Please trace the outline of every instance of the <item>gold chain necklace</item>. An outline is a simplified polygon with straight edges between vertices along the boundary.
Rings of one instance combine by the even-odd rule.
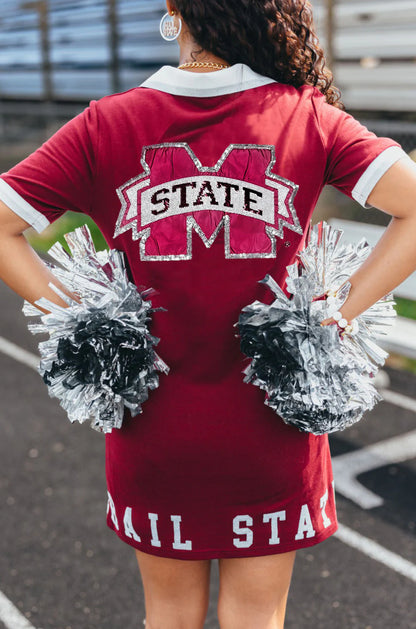
[[[230,65],[228,64],[222,64],[214,62],[190,62],[182,64],[178,67],[178,69],[189,68],[193,67],[194,68],[199,68],[203,67],[219,69],[224,69],[230,67]]]

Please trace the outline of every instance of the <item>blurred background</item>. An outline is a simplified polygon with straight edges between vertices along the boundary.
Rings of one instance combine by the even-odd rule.
[[[164,42],[159,33],[159,22],[166,9],[165,1],[158,0],[0,0],[0,171],[5,171],[35,149],[66,121],[84,109],[90,100],[137,86],[162,65],[178,65],[178,44]],[[416,160],[416,1],[410,0],[313,0],[313,6],[317,31],[347,110],[378,135],[395,138]],[[324,191],[316,209],[314,221],[332,216],[386,226],[390,217],[374,209],[365,210],[345,196],[330,188]],[[104,247],[105,243],[91,221],[82,215],[68,213],[39,236],[29,229],[26,236],[39,251],[46,251],[56,239],[79,223],[88,222],[92,228],[99,247]],[[399,304],[400,312],[416,319],[416,308],[411,299]]]
[[[104,439],[86,425],[70,424],[56,400],[49,399],[37,372],[38,339],[29,334],[20,298],[0,281],[0,501],[3,525],[0,540],[0,629],[139,629],[144,626],[144,599],[134,554],[105,525],[106,496]],[[415,629],[416,533],[416,395],[416,273],[411,283],[396,296],[401,322],[401,336],[378,383],[384,399],[364,421],[330,437],[336,483],[338,516],[343,529],[330,539],[299,554],[288,605],[287,628],[344,629]],[[162,65],[178,65],[178,46],[161,40],[158,23],[166,10],[164,0],[0,0],[0,173],[5,171],[32,152],[64,123],[84,109],[90,100],[137,86]],[[347,110],[378,135],[392,137],[416,158],[416,0],[314,0],[313,5],[319,36]],[[365,209],[329,186],[320,198],[312,221],[349,219],[359,237],[389,223],[390,217],[374,209]],[[29,228],[24,234],[41,254],[78,224],[89,223],[100,249],[106,244],[88,217],[68,212],[39,235]],[[217,629],[218,568],[214,561],[206,629]]]

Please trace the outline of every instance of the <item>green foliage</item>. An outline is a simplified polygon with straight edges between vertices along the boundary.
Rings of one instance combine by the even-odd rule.
[[[397,312],[399,316],[401,316],[412,319],[416,319],[416,301],[411,300],[402,298],[395,297],[396,307]]]
[[[416,360],[408,359],[406,362],[405,366],[404,368],[408,371],[413,372],[411,373],[416,374]]]
[[[67,233],[72,231],[77,227],[87,224],[90,229],[94,242],[95,246],[97,250],[108,249],[108,246],[101,232],[94,221],[89,217],[84,214],[75,212],[66,212],[63,216],[56,220],[41,233],[39,234],[33,230],[28,230],[26,236],[32,247],[40,253],[46,253],[55,242],[59,240],[66,249],[69,250],[63,237]]]
[[[405,317],[411,319],[416,319],[416,301],[397,297],[395,297],[396,306],[395,308],[399,316]],[[411,359],[403,356],[396,355],[390,359],[391,365],[397,368],[406,370],[416,374],[416,360]]]

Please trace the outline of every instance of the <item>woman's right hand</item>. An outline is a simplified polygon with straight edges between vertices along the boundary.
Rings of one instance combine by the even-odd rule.
[[[23,233],[31,225],[10,209],[7,205],[0,201],[0,278],[14,291],[24,299],[33,304],[40,298],[44,297],[60,306],[67,307],[67,303],[50,288],[49,283],[51,282],[67,295],[80,302],[78,296],[68,291],[51,272],[46,265],[29,244]],[[47,310],[40,308],[46,314]]]

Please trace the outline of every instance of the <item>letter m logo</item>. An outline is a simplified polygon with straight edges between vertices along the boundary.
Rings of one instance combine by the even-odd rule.
[[[303,231],[295,211],[294,200],[299,186],[271,172],[275,162],[275,146],[263,145],[229,145],[214,167],[203,166],[187,143],[168,143],[143,147],[141,162],[143,172],[121,186],[117,191],[121,206],[115,230],[114,238],[131,229],[133,240],[140,240],[140,260],[192,260],[192,240],[194,231],[209,249],[220,231],[224,230],[224,254],[227,259],[252,258],[274,258],[284,236],[284,228],[302,236]]]

